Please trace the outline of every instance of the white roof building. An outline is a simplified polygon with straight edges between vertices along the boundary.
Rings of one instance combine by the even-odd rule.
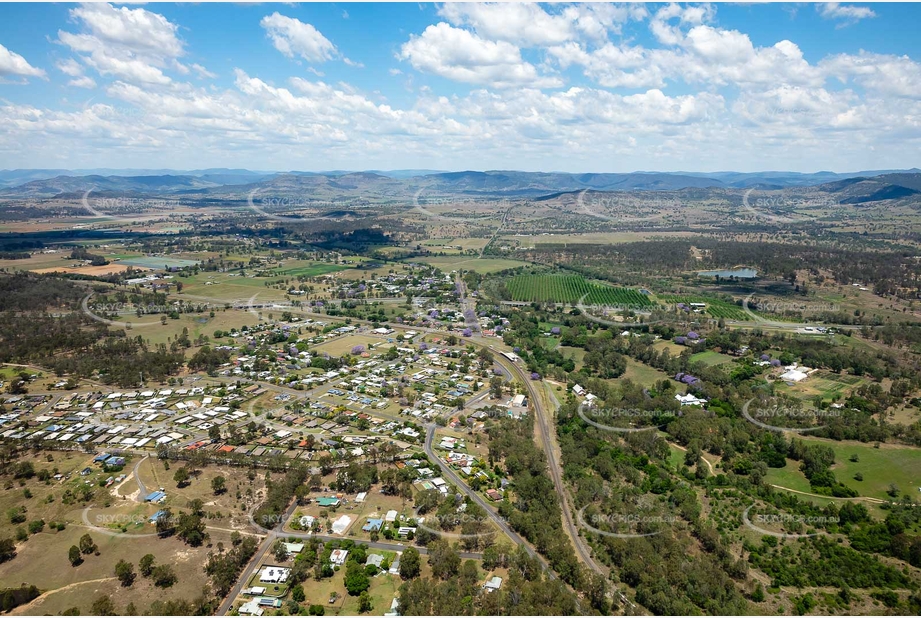
[[[351,523],[352,518],[346,515],[341,515],[332,525],[332,529],[333,533],[342,535],[348,528]]]
[[[789,370],[780,375],[780,379],[786,382],[799,382],[805,379],[808,375],[808,374],[798,369],[789,369]]]
[[[331,552],[330,559],[331,564],[341,566],[345,564],[347,557],[349,552],[346,550],[336,549]]]
[[[274,566],[266,566],[260,573],[260,583],[283,583],[287,581],[290,569]]]
[[[299,525],[303,528],[307,530],[311,529],[315,520],[315,517],[310,515],[303,515],[299,520]]]
[[[259,606],[259,602],[258,599],[251,599],[239,607],[238,612],[242,615],[262,616],[264,612],[263,608]]]
[[[707,403],[706,399],[699,398],[689,393],[685,395],[676,394],[675,399],[679,401],[682,406],[687,405],[703,405]]]

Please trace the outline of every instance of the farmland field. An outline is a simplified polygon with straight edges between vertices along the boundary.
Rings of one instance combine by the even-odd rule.
[[[636,307],[650,307],[654,304],[642,294],[631,288],[618,288],[590,282],[580,275],[519,275],[509,279],[504,283],[512,301],[539,302],[545,301],[571,303],[583,302],[592,305],[612,305]]]
[[[412,262],[429,264],[446,272],[454,270],[468,270],[483,274],[488,274],[527,265],[527,262],[503,258],[478,258],[461,255],[454,256],[436,256],[413,258]]]
[[[182,268],[197,265],[200,260],[190,260],[160,256],[146,256],[144,257],[133,257],[120,260],[119,263],[129,266],[135,266],[154,269],[164,269],[168,267]]]
[[[274,271],[274,276],[300,277],[298,276],[313,277],[349,269],[348,267],[340,265],[320,262],[321,263],[308,263],[304,265],[300,265],[282,268]]]
[[[706,303],[707,306],[705,310],[709,315],[715,318],[721,318],[740,321],[748,321],[752,320],[752,316],[744,311],[741,307],[723,300],[715,299],[711,297],[695,296],[659,296],[659,300],[668,304],[672,304],[683,303],[687,305],[691,303]]]

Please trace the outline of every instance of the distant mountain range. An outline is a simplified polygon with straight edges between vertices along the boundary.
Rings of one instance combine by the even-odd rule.
[[[523,172],[510,170],[439,172],[427,170],[401,170],[386,172],[259,172],[241,169],[207,169],[168,173],[164,170],[129,170],[138,174],[113,173],[109,170],[78,170],[71,173],[49,170],[0,170],[0,198],[75,198],[91,191],[96,195],[170,196],[220,200],[238,200],[274,196],[306,198],[313,201],[400,200],[416,197],[423,201],[451,195],[497,198],[539,198],[588,189],[595,191],[672,191],[686,189],[708,190],[791,189],[806,187],[833,194],[844,204],[911,197],[921,192],[921,170],[881,170],[842,174],[831,172],[807,174],[791,172],[758,172],[673,173],[661,172],[606,173]]]

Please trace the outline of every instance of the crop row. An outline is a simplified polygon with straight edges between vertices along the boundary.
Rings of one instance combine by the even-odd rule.
[[[683,296],[659,296],[659,300],[671,305],[682,303],[686,305],[703,302],[707,305],[705,311],[711,316],[718,319],[721,318],[729,320],[743,321],[747,321],[752,319],[751,315],[747,313],[740,307],[734,304],[721,300],[717,300],[707,297]]]
[[[507,280],[505,286],[511,299],[515,301],[530,302],[547,302],[576,303],[581,300],[585,305],[599,305],[641,307],[654,305],[647,297],[634,289],[613,287],[590,282],[580,275],[518,275]]]

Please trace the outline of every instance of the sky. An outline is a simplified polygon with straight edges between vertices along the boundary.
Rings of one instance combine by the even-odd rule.
[[[828,170],[840,172],[921,167],[921,5],[854,3],[796,4],[415,4],[311,3],[279,4],[0,4],[0,168],[243,168],[276,171],[402,169],[567,171],[571,172]]]

